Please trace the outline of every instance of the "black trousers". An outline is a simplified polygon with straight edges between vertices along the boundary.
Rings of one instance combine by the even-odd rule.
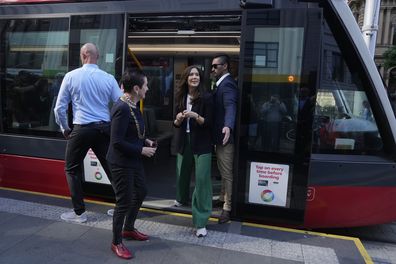
[[[109,141],[110,123],[102,123],[104,124],[80,125],[75,125],[73,130],[71,133],[67,143],[65,158],[65,171],[75,213],[79,215],[85,211],[85,206],[83,198],[82,181],[82,166],[83,160],[89,148],[91,148],[99,160],[111,183],[111,172],[106,160],[106,156],[109,145]]]
[[[113,218],[113,243],[118,244],[122,242],[122,230],[124,225],[124,230],[129,231],[134,230],[135,221],[137,217],[138,212],[147,193],[147,190],[143,165],[139,168],[132,168],[120,167],[114,164],[110,164],[113,179],[112,184],[115,193],[116,201]]]

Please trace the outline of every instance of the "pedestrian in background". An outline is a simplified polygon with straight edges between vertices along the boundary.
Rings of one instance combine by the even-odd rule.
[[[211,171],[212,149],[211,131],[212,125],[212,112],[213,100],[211,94],[204,92],[202,83],[203,75],[199,66],[189,66],[183,72],[176,91],[176,97],[175,101],[176,109],[176,116],[174,122],[176,128],[177,170],[176,188],[177,192],[176,197],[175,206],[180,206],[188,203],[189,198],[190,180],[193,167],[195,163],[195,187],[192,196],[192,209],[193,223],[196,228],[196,236],[203,237],[207,235],[206,226],[212,210],[212,194]]]
[[[97,63],[99,56],[98,48],[93,43],[86,43],[81,47],[80,54],[81,61],[83,65],[79,68],[67,73],[64,78],[61,85],[54,110],[55,119],[67,141],[65,157],[65,170],[74,210],[70,212],[62,213],[61,218],[62,220],[80,223],[87,221],[83,197],[82,182],[82,163],[87,151],[91,148],[97,157],[111,182],[111,174],[106,161],[106,155],[109,144],[110,122],[110,115],[109,104],[116,101],[122,94],[117,82],[113,76],[99,69]],[[73,118],[73,128],[70,128],[68,122],[68,108],[70,102],[72,104]]]
[[[218,203],[219,202],[223,204],[223,209],[217,223],[222,224],[230,221],[231,203],[232,192],[233,172],[234,146],[234,134],[238,95],[237,86],[235,81],[230,74],[230,60],[228,55],[224,54],[219,54],[212,59],[212,73],[216,80],[216,84],[213,96],[214,96],[214,141],[218,168],[221,176],[221,191]]]
[[[373,121],[373,118],[369,102],[366,100],[365,99],[362,103],[362,109],[360,113],[360,117],[364,119],[364,120]]]
[[[265,151],[274,152],[278,152],[280,148],[281,131],[281,127],[283,118],[287,115],[287,110],[285,104],[281,102],[278,94],[273,94],[268,101],[263,104],[260,110],[260,125],[261,141],[262,149]]]
[[[113,177],[112,184],[115,193],[116,201],[113,218],[113,239],[111,248],[116,255],[121,258],[128,259],[132,258],[132,253],[126,248],[122,242],[122,238],[143,241],[147,240],[148,236],[138,231],[135,227],[135,222],[138,212],[147,193],[144,169],[142,162],[142,157],[152,157],[156,151],[156,147],[153,147],[154,142],[145,138],[145,127],[143,117],[137,104],[140,100],[145,98],[146,93],[149,89],[146,75],[140,70],[132,71],[128,70],[124,72],[121,81],[121,89],[125,92],[113,106],[111,112],[111,129],[110,144],[107,157]]]

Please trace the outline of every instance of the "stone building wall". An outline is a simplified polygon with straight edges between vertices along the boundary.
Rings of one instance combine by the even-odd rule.
[[[389,80],[389,69],[385,69],[383,65],[384,60],[383,58],[383,54],[387,49],[393,45],[396,45],[396,36],[395,32],[396,28],[396,0],[381,0],[380,12],[379,16],[375,55],[374,59],[381,74],[386,84],[388,84]],[[361,29],[363,24],[364,16],[365,0],[349,0],[348,3]]]

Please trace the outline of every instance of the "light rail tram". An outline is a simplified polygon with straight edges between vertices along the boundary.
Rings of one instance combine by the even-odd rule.
[[[236,144],[232,219],[309,228],[362,226],[396,221],[396,121],[383,82],[363,40],[360,30],[345,0],[319,0],[315,1],[279,0],[142,0],[108,1],[2,0],[0,6],[0,187],[64,195],[69,195],[64,172],[64,157],[66,142],[54,120],[53,110],[63,76],[67,72],[80,66],[79,51],[83,43],[92,42],[98,46],[100,53],[99,67],[119,79],[124,69],[131,67],[141,67],[149,76],[149,90],[143,109],[148,136],[158,140],[159,148],[155,158],[145,161],[149,194],[145,205],[151,204],[172,210],[170,204],[175,198],[175,156],[172,121],[174,117],[175,89],[183,69],[190,64],[199,65],[203,71],[205,87],[212,90],[211,67],[212,57],[219,53],[227,53],[231,59],[231,72],[238,84],[239,97],[237,123],[235,130]],[[89,151],[84,161],[84,190],[87,196],[103,199],[113,199],[112,189],[95,155]],[[215,158],[212,167],[214,192],[218,195],[220,183]],[[282,105],[284,111],[277,113],[266,111],[273,104]]]

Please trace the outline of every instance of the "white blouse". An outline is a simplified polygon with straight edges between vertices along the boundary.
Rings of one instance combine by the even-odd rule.
[[[192,97],[189,95],[187,95],[186,109],[187,111],[191,111],[192,107],[191,101]],[[190,133],[189,120],[191,118],[188,118],[187,121],[186,132],[189,133]]]

